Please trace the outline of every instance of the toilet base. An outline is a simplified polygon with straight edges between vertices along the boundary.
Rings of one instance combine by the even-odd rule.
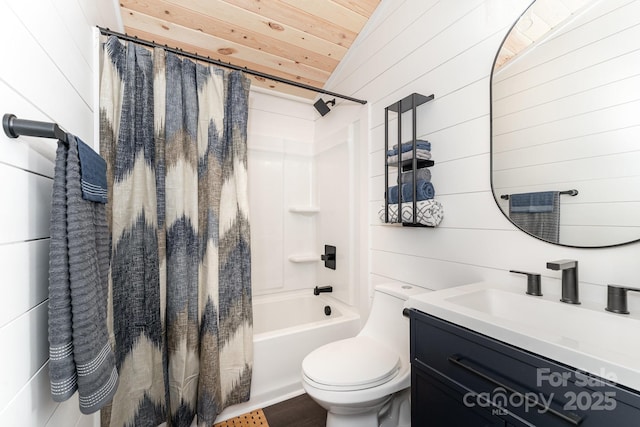
[[[379,414],[379,427],[411,427],[411,404],[410,399],[411,395],[410,388],[395,393],[392,399],[389,403],[388,407],[383,407]]]
[[[355,414],[337,414],[328,412],[327,415],[326,427],[378,427],[378,417],[377,412],[371,412]]]
[[[411,427],[410,414],[410,389],[405,389],[377,402],[370,402],[372,405],[367,408],[363,407],[347,407],[331,405],[327,413],[326,427]]]

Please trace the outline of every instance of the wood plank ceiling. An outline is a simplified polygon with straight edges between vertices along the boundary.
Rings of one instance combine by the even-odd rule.
[[[126,32],[130,35],[244,67],[322,88],[381,0],[120,0],[121,12]],[[258,77],[248,76],[252,81],[252,85],[311,99],[317,95],[313,92]]]

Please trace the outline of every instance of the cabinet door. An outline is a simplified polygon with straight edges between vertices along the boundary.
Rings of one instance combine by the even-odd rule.
[[[507,423],[495,414],[498,409],[464,405],[464,393],[454,388],[455,384],[446,384],[425,372],[414,366],[412,370],[412,426],[444,427],[456,426],[475,427],[490,427],[499,426],[504,427]]]

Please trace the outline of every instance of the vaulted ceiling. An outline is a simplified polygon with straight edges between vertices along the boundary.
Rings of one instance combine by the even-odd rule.
[[[330,76],[378,5],[381,0],[119,0],[126,33],[140,38],[252,69],[321,88]],[[307,98],[315,98],[313,92],[258,77],[249,76],[253,85]]]

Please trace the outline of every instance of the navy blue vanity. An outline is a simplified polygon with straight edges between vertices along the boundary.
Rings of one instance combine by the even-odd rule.
[[[410,309],[411,330],[412,400],[412,426],[519,426],[532,425],[548,427],[564,426],[636,426],[640,424],[640,393],[497,340],[414,309]]]

